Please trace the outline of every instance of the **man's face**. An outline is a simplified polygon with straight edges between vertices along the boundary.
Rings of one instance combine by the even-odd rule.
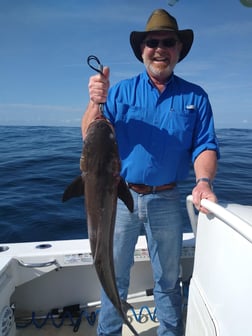
[[[148,73],[150,77],[155,79],[159,81],[165,81],[169,78],[173,71],[179,59],[181,49],[182,45],[177,36],[174,32],[150,32],[146,37],[144,41],[141,46],[142,54],[143,61],[146,67]]]

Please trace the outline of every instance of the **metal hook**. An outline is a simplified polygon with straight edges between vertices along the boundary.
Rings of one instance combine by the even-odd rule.
[[[87,57],[87,62],[90,68],[91,68],[102,75],[103,75],[103,66],[98,58],[99,57],[93,56],[95,55],[91,55]],[[101,114],[103,114],[104,108],[104,104],[100,102],[99,107]],[[97,62],[96,63],[94,66],[93,62]]]
[[[103,66],[98,58],[99,57],[93,56],[95,55],[90,55],[89,57],[88,55],[87,62],[88,64],[90,68],[91,68],[102,75],[103,75]],[[94,66],[93,62],[97,62],[96,63]]]

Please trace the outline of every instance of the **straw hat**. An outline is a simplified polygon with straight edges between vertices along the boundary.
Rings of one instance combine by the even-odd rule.
[[[130,43],[135,55],[139,61],[143,62],[141,49],[141,45],[148,33],[153,32],[167,31],[171,31],[175,32],[183,45],[180,55],[179,62],[188,54],[192,45],[193,41],[193,31],[190,29],[183,30],[179,30],[178,25],[176,19],[163,9],[157,9],[152,13],[147,22],[146,26],[145,31],[141,32],[135,31],[131,32],[130,37]]]

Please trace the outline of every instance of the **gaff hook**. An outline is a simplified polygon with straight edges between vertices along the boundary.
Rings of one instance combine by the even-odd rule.
[[[88,64],[90,68],[91,68],[95,71],[101,74],[102,76],[103,74],[103,66],[98,58],[99,57],[93,56],[95,55],[90,55],[89,57],[88,55],[87,62]],[[96,62],[95,66],[94,63],[94,62]]]
[[[95,71],[103,75],[103,66],[98,58],[99,57],[93,56],[95,55],[91,55],[87,57],[87,62],[90,68],[91,68]],[[99,106],[101,114],[103,114],[104,108],[104,107],[103,103],[100,103]],[[94,64],[95,61],[95,66]]]

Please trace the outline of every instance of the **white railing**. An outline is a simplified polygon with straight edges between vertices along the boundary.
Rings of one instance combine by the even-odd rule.
[[[210,201],[206,199],[201,199],[201,205],[208,209],[210,213],[218,218],[240,234],[249,241],[252,242],[252,227],[250,223],[246,220],[238,215],[233,213],[226,209],[222,206],[216,203]],[[189,217],[193,232],[194,232],[195,237],[197,232],[197,226],[198,216],[195,211],[192,195],[188,195],[186,200],[186,204]],[[252,221],[252,216],[251,219]]]

